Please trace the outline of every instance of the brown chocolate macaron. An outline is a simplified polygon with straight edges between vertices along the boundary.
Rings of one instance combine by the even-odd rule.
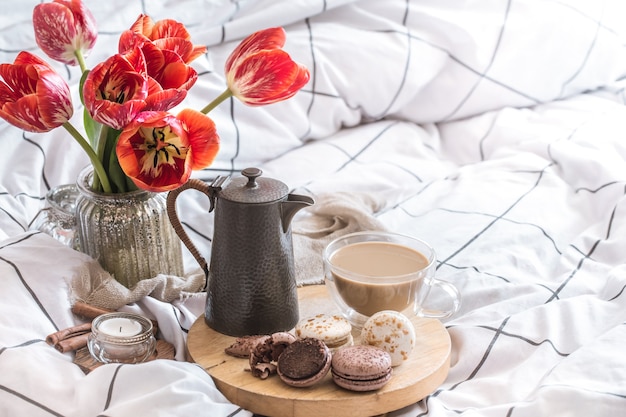
[[[313,385],[321,380],[330,371],[332,356],[330,350],[323,342],[318,339],[312,338],[304,338],[296,340],[292,343],[282,352],[277,361],[277,372],[282,381],[288,385],[295,387],[307,387]]]
[[[357,345],[339,349],[333,354],[331,371],[334,382],[341,387],[353,391],[368,391],[380,389],[390,381],[392,373],[391,358],[389,353],[380,348],[368,345]]]

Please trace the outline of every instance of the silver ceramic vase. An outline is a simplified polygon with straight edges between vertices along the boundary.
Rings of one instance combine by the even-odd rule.
[[[91,256],[122,285],[131,288],[141,280],[151,278],[161,274],[183,276],[183,265],[181,243],[169,221],[166,209],[166,195],[162,193],[155,193],[142,190],[116,194],[107,194],[95,192],[90,187],[93,172],[91,166],[82,171],[78,178],[77,185],[79,192],[76,208],[76,229],[80,251]]]

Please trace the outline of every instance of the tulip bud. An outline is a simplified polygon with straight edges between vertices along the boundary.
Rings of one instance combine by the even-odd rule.
[[[282,48],[285,42],[286,35],[283,28],[277,27],[259,31],[244,39],[232,53],[226,61],[225,68],[227,83],[232,94],[244,103],[253,106],[265,105],[285,100],[293,96],[309,81],[310,75],[306,67],[293,61],[290,57]]]
[[[92,14],[84,5],[81,0],[55,0],[50,3],[41,3],[35,6],[33,13],[33,23],[36,41],[41,50],[54,60],[70,65],[78,65],[79,61],[76,55],[80,54],[85,58],[94,46],[97,38],[96,22]]]

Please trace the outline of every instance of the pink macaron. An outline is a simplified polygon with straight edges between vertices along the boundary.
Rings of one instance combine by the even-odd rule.
[[[341,348],[333,354],[331,370],[333,381],[339,386],[346,389],[354,391],[367,391],[378,390],[388,383],[392,375],[391,357],[385,350],[369,345],[355,345]]]

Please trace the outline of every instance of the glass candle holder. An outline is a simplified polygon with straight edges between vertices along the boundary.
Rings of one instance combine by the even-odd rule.
[[[65,184],[51,188],[45,196],[46,201],[46,205],[37,215],[30,226],[31,229],[39,230],[51,236],[58,241],[67,246],[79,250],[78,240],[76,233],[75,213],[76,201],[79,194],[78,187],[74,184]]]
[[[114,312],[101,315],[95,318],[92,323],[92,331],[88,338],[88,348],[91,355],[101,363],[138,363],[143,362],[150,358],[155,351],[156,341],[153,332],[153,326],[151,321],[144,317],[136,314],[121,312]]]

